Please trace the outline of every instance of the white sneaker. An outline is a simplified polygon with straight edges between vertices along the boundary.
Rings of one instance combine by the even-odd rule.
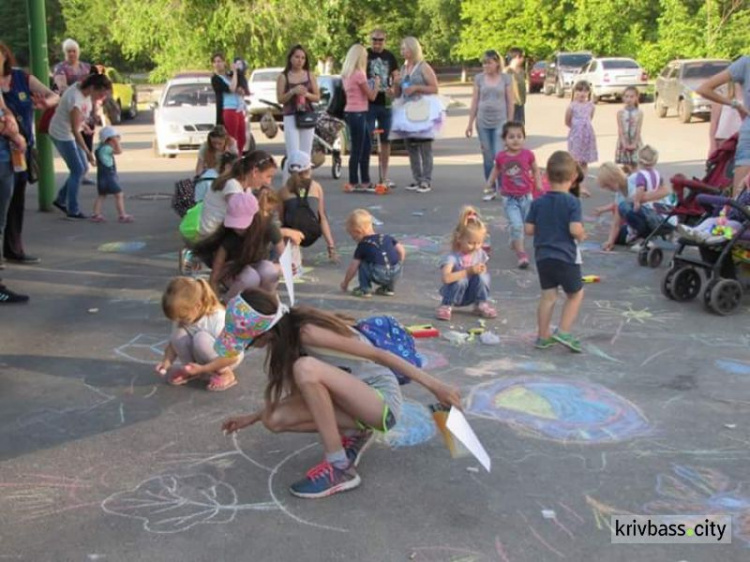
[[[629,248],[631,252],[638,253],[644,249],[650,249],[654,247],[654,243],[650,242],[646,245],[645,246],[643,242],[638,242],[634,244]]]
[[[411,191],[417,191],[419,188],[419,184],[415,183],[409,183],[405,188],[406,190]]]
[[[427,193],[432,191],[432,189],[429,183],[425,182],[421,182],[417,188],[416,191],[419,193]]]
[[[693,228],[683,224],[677,224],[676,230],[680,237],[685,238],[691,240],[693,237],[695,232]]]
[[[482,200],[486,202],[494,200],[497,196],[496,193],[493,192],[483,196]]]

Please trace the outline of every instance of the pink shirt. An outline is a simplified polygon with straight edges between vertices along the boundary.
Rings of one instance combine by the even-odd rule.
[[[369,101],[366,95],[361,88],[361,84],[367,84],[367,79],[365,74],[362,70],[357,70],[350,76],[343,79],[343,84],[347,102],[345,108],[345,112],[364,112],[369,110]]]
[[[512,155],[505,151],[498,152],[495,158],[495,165],[498,171],[498,179],[500,183],[500,190],[502,195],[507,196],[524,196],[532,193],[535,184],[533,175],[532,166],[535,162],[535,157],[532,151],[527,149],[523,149],[517,154]]]

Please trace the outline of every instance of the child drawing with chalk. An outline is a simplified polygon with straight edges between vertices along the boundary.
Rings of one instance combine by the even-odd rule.
[[[526,234],[534,237],[535,258],[542,292],[538,308],[538,336],[534,346],[539,349],[546,349],[560,343],[574,352],[581,352],[581,343],[570,332],[583,300],[583,287],[580,252],[577,245],[587,237],[582,223],[581,202],[569,192],[579,175],[579,168],[573,157],[567,152],[557,151],[548,159],[547,170],[550,183],[550,191],[532,203],[525,224]],[[566,295],[559,327],[550,335],[550,325],[557,299],[558,287],[562,287]]]
[[[217,357],[214,347],[216,338],[223,332],[225,320],[225,311],[208,282],[204,280],[178,276],[170,281],[162,298],[162,308],[166,317],[174,323],[169,342],[165,349],[163,359],[155,368],[156,372],[165,378],[168,383],[176,386],[183,385],[204,373],[191,371],[190,366],[196,364],[208,364]],[[207,387],[208,391],[222,391],[234,386],[237,382],[232,369],[242,360],[240,355],[236,360],[220,369],[206,371],[210,376]],[[182,364],[178,369],[174,364],[176,359]]]
[[[489,258],[483,247],[487,234],[487,230],[476,209],[467,205],[462,209],[457,226],[452,235],[452,252],[443,258],[440,263],[442,286],[440,290],[442,301],[436,312],[437,319],[447,321],[451,319],[453,307],[462,307],[474,305],[474,312],[484,318],[496,318],[497,311],[489,304],[490,278],[486,264]]]
[[[436,379],[417,367],[421,362],[405,329],[390,317],[377,317],[355,324],[353,320],[318,309],[303,306],[288,308],[274,294],[251,288],[228,302],[226,326],[215,347],[220,357],[204,368],[216,370],[228,366],[248,347],[267,348],[266,364],[268,380],[265,392],[265,406],[253,414],[228,418],[221,426],[225,433],[232,433],[261,421],[271,432],[296,432],[319,433],[326,459],[307,472],[306,476],[291,486],[291,494],[303,498],[320,498],[355,488],[362,482],[356,468],[364,451],[372,441],[375,431],[386,432],[396,424],[401,410],[403,398],[396,373],[425,387],[443,404],[460,407],[460,394],[456,389]],[[392,347],[394,329],[398,332],[398,347]]]

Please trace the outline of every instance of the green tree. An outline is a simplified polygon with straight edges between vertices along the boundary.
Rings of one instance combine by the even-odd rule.
[[[0,39],[8,45],[19,60],[19,64],[28,65],[29,49],[29,30],[26,6],[27,0],[1,0],[0,5]],[[59,0],[45,0],[49,56],[51,61],[60,59],[60,45],[65,31],[64,20],[61,16],[61,10]]]

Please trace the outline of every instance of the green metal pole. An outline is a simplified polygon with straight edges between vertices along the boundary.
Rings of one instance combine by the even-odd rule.
[[[45,5],[45,0],[27,0],[27,17],[29,25],[29,37],[31,66],[32,74],[43,84],[49,87],[49,68]],[[36,145],[38,153],[39,172],[38,201],[40,211],[51,211],[51,205],[53,200],[55,187],[54,176],[52,144],[47,134],[36,135]],[[42,111],[36,111],[37,123]]]

